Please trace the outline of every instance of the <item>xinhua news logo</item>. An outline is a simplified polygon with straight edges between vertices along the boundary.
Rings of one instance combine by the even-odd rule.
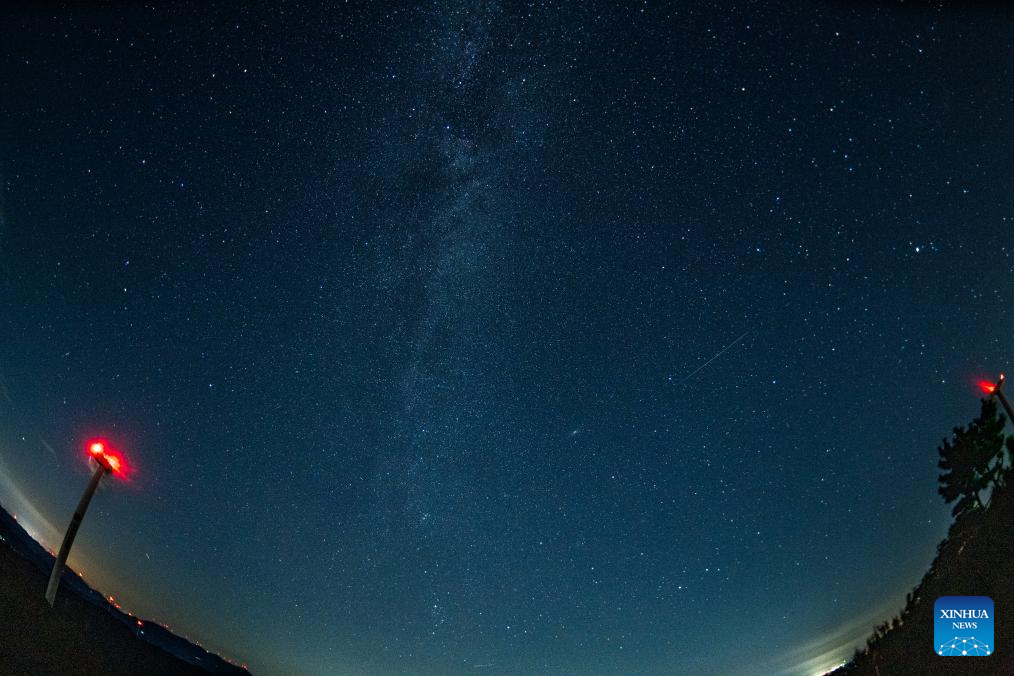
[[[983,596],[942,596],[937,599],[934,606],[934,649],[939,656],[988,656],[994,652],[994,605],[991,598]]]

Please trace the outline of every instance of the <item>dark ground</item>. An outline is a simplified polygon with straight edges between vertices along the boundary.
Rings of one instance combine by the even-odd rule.
[[[1008,483],[1003,489],[998,489],[989,509],[970,513],[957,519],[938,548],[938,554],[920,583],[908,596],[906,606],[870,637],[866,647],[848,664],[833,672],[833,676],[887,676],[895,674],[952,674],[966,676],[978,674],[1014,674],[1014,532],[1014,471],[1009,471]],[[944,596],[989,596],[994,602],[994,652],[991,656],[971,657],[940,657],[934,651],[933,607],[936,598]]]
[[[125,626],[99,608],[93,606],[64,589],[57,596],[55,608],[50,608],[43,597],[47,579],[33,564],[17,555],[6,546],[0,546],[0,674],[170,674],[179,675],[207,673],[139,639]]]

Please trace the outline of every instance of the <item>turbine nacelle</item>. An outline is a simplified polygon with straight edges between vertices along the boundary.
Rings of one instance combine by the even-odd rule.
[[[101,466],[109,472],[121,477],[125,470],[125,463],[120,455],[110,450],[108,443],[104,440],[96,439],[88,443],[88,451],[90,456]]]
[[[1003,373],[1001,373],[996,383],[991,383],[987,381],[980,381],[979,386],[984,392],[991,395],[997,393],[1002,387],[1005,381],[1005,377]]]

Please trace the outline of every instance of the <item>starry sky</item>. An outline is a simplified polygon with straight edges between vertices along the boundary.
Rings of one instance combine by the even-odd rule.
[[[105,481],[86,518],[69,563],[127,610],[162,623],[258,673],[427,674],[809,673],[840,663],[919,581],[950,521],[936,490],[936,444],[979,411],[974,382],[1010,365],[1014,268],[1014,14],[995,4],[972,10],[888,2],[476,2],[308,4],[9,5],[0,29],[0,501],[42,542],[55,550],[89,474],[83,443],[100,434],[119,446],[132,467],[125,481]]]

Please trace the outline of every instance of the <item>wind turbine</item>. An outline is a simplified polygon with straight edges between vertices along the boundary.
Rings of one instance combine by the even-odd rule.
[[[1001,373],[995,384],[984,381],[980,382],[980,387],[988,394],[998,398],[1007,414],[1009,420],[1014,424],[1014,410],[1003,392],[1002,388],[1005,382],[1005,376]]]
[[[94,440],[88,443],[88,453],[97,466],[82,496],[74,513],[65,535],[51,574],[46,591],[45,597],[50,606],[54,605],[56,595],[70,550],[90,502],[101,480],[108,472],[121,477],[124,470],[124,463],[121,457],[107,448],[107,443],[102,440]]]

